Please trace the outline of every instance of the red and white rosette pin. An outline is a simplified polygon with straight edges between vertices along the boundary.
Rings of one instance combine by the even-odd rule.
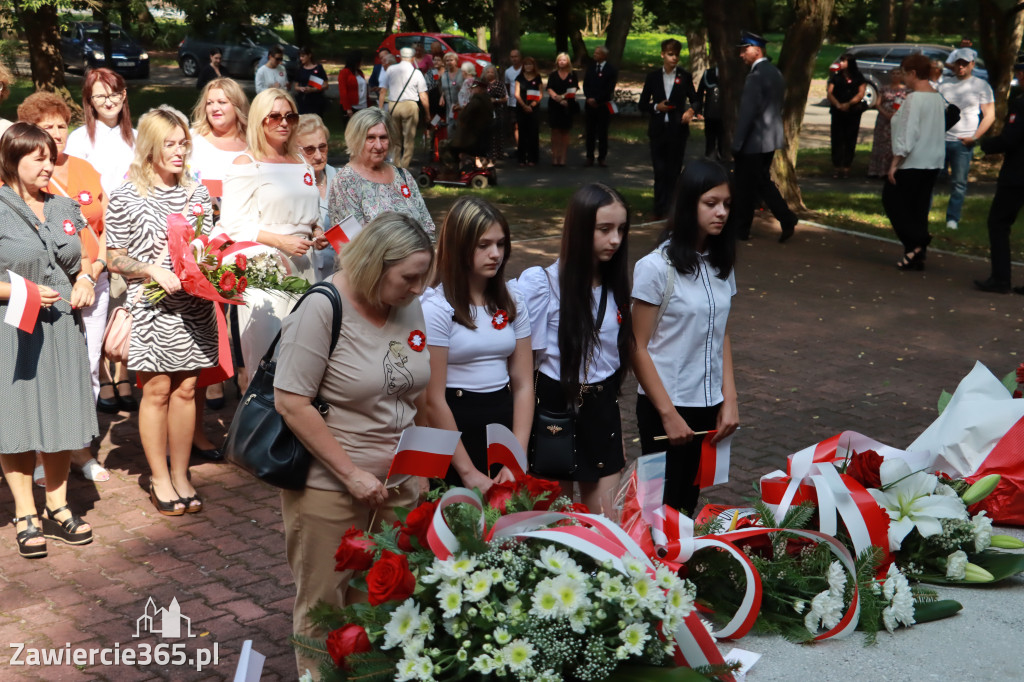
[[[508,312],[502,309],[498,309],[492,317],[491,324],[497,330],[502,330],[507,326],[509,319]]]
[[[308,186],[312,186],[314,181],[313,176],[309,173],[308,172],[304,174],[303,179],[304,183]]]
[[[84,191],[79,192],[76,198],[78,202],[81,206],[85,206],[89,205],[93,202],[93,198],[90,192],[86,190],[82,190]]]
[[[616,310],[616,316],[617,322],[620,326],[621,325],[623,320],[622,316],[621,311],[618,307]]]
[[[197,202],[192,205],[191,210],[192,215],[197,217],[204,214],[204,210],[202,204],[199,202]]]
[[[417,352],[421,352],[424,348],[426,344],[426,338],[425,333],[420,330],[413,330],[410,334],[407,341],[408,344],[411,349]]]
[[[411,198],[411,192],[407,184],[402,184],[400,190],[403,197],[407,198]]]
[[[73,221],[69,219],[65,219],[62,224],[62,228],[66,235],[71,236],[76,233],[76,229],[75,225]]]

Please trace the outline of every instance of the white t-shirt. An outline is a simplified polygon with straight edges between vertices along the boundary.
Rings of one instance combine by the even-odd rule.
[[[286,90],[288,83],[288,78],[286,70],[283,65],[279,64],[276,68],[270,68],[266,63],[257,70],[255,77],[255,90],[257,94],[268,88],[278,87]]]
[[[392,103],[402,101],[419,101],[419,93],[427,91],[426,82],[422,73],[410,63],[403,60],[387,69],[380,77],[380,87],[387,90],[387,100]]]
[[[66,154],[87,160],[101,175],[101,184],[105,194],[109,197],[113,191],[124,183],[130,165],[134,158],[134,149],[123,139],[119,125],[112,128],[97,120],[95,124],[94,141],[90,141],[85,125],[69,133],[65,149]]]
[[[521,295],[512,292],[517,312],[515,320],[509,323],[506,315],[503,320],[500,311],[493,314],[488,313],[485,306],[473,306],[471,310],[477,327],[470,329],[453,320],[454,310],[443,294],[443,287],[428,289],[421,297],[429,346],[448,347],[446,387],[485,393],[500,390],[509,383],[508,362],[515,349],[517,340],[531,336],[529,311]]]
[[[671,299],[648,345],[648,350],[663,384],[674,405],[680,407],[709,407],[722,403],[724,340],[732,296],[736,294],[735,271],[731,272],[726,280],[719,279],[717,270],[706,261],[706,254],[699,254],[695,273],[684,275],[671,267],[675,280]],[[663,245],[637,262],[634,271],[633,298],[659,307],[663,300],[670,268],[662,254]]]
[[[544,350],[544,355],[539,368],[549,378],[558,381],[560,377],[560,351],[558,343],[558,330],[560,315],[560,304],[558,288],[558,261],[547,268],[533,267],[522,272],[514,287],[522,296],[528,306],[531,323],[531,344],[533,350]],[[593,358],[588,373],[584,375],[584,362],[580,365],[579,382],[589,384],[598,383],[612,376],[621,366],[618,350],[619,314],[613,295],[609,291],[604,317],[600,325],[599,342],[594,348]],[[592,313],[596,318],[603,287],[593,288]]]
[[[516,69],[510,65],[505,71],[504,75],[506,87],[509,94],[507,103],[507,107],[514,108],[518,105],[515,98],[515,83],[523,68]]]
[[[971,76],[963,80],[953,79],[941,81],[938,89],[941,95],[950,103],[960,107],[960,120],[946,132],[945,140],[950,141],[956,141],[964,137],[973,137],[981,121],[981,105],[995,102],[993,92],[989,84],[977,77]]]

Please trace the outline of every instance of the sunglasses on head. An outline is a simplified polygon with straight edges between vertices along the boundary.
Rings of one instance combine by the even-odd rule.
[[[298,123],[299,115],[296,113],[292,112],[285,114],[277,112],[272,112],[265,117],[264,122],[274,125],[281,124],[282,118],[287,125],[294,125]]]

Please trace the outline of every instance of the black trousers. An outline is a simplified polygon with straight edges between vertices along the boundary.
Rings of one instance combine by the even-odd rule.
[[[931,240],[928,228],[928,214],[930,208],[933,188],[940,169],[911,169],[899,169],[895,175],[896,185],[886,181],[882,194],[882,203],[886,214],[892,225],[897,237],[903,245],[906,253],[912,252],[916,249],[927,247]]]
[[[518,151],[518,163],[537,163],[539,159],[539,113],[536,109],[531,113],[524,113],[521,108],[516,107],[516,118],[519,132]]]
[[[1024,186],[1016,186],[998,185],[990,207],[987,221],[990,245],[991,263],[991,275],[993,280],[1007,285],[1011,284],[1011,261],[1010,238],[1011,229],[1024,205]]]
[[[749,237],[754,211],[758,200],[762,200],[784,228],[797,225],[798,218],[788,206],[770,176],[770,170],[775,151],[771,152],[735,155],[735,178],[736,196],[733,201],[733,209],[739,237],[745,239]]]
[[[608,133],[611,113],[604,104],[599,104],[595,107],[585,106],[586,128],[586,159],[594,159],[596,148],[598,161],[602,161],[607,157],[608,141]]]
[[[506,387],[495,392],[483,393],[454,388],[447,388],[445,394],[447,403],[453,415],[457,427],[462,434],[460,439],[475,467],[482,472],[487,472],[487,449],[486,428],[488,424],[495,423],[502,424],[511,430],[513,423],[513,401],[510,388]],[[454,486],[463,486],[461,478],[454,467],[450,467],[445,478],[446,482]],[[497,464],[489,475],[496,475],[501,467]]]
[[[832,111],[831,116],[830,136],[831,142],[831,155],[832,165],[837,168],[849,168],[853,161],[860,125],[862,112],[838,111]]]
[[[684,512],[692,518],[699,498],[700,489],[695,483],[700,461],[702,437],[698,436],[682,446],[671,446],[665,440],[655,441],[653,437],[666,435],[659,413],[646,395],[640,394],[637,399],[637,425],[640,433],[642,454],[648,454],[666,451],[665,485],[663,503]],[[717,425],[717,417],[722,404],[709,407],[676,407],[677,411],[693,431],[714,430]]]
[[[712,159],[719,160],[723,158],[725,153],[724,143],[725,135],[724,120],[719,118],[707,118],[705,121],[705,156]]]
[[[649,131],[650,150],[654,175],[654,212],[656,217],[663,217],[668,215],[676,182],[681,172],[689,133],[688,125],[675,127],[663,126]]]

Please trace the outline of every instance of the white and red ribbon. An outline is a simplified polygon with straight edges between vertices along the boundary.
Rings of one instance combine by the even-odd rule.
[[[510,470],[516,480],[523,478],[527,467],[527,455],[511,430],[501,424],[488,424],[486,428],[487,442],[487,454],[488,472],[493,465],[498,464],[505,466]]]

